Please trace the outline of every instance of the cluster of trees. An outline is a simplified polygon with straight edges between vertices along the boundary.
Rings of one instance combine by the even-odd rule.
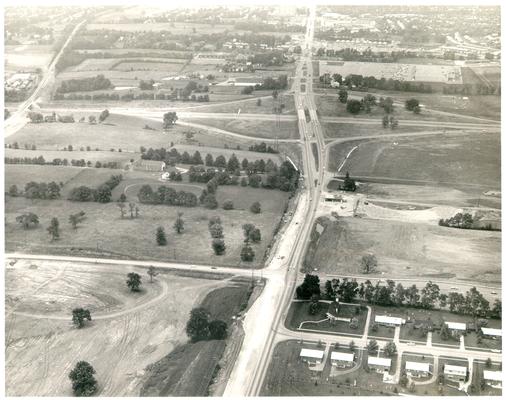
[[[52,181],[48,183],[42,182],[40,183],[32,181],[26,184],[24,190],[24,197],[31,199],[49,199],[51,200],[60,198],[60,193],[61,185],[57,184],[56,182]],[[17,191],[17,186],[13,184],[9,190],[9,194],[13,197],[15,197],[20,194]]]
[[[260,144],[255,144],[249,147],[248,150],[250,151],[264,153],[278,154],[280,152],[270,146],[267,146],[265,142],[261,142]]]
[[[102,203],[106,203],[110,202],[113,189],[121,182],[123,178],[121,174],[117,175],[112,175],[105,183],[101,185],[96,189],[91,188],[83,185],[78,187],[74,188],[69,195],[69,200],[74,201],[84,202],[93,201]]]
[[[174,101],[178,100],[177,96],[177,92],[168,90],[163,91],[158,91],[155,93],[150,91],[146,91],[138,93],[128,92],[129,93],[120,94],[116,92],[103,92],[90,94],[84,93],[68,93],[70,94],[56,93],[52,96],[54,100],[86,100],[91,101],[104,100],[119,101],[148,100],[163,100]],[[200,98],[183,97],[182,100],[187,101],[191,99],[194,101],[209,101],[207,95],[205,95]]]
[[[146,184],[139,189],[138,198],[141,203],[152,204],[161,204],[174,206],[193,207],[198,206],[198,198],[193,192],[177,191],[171,187],[163,186],[159,186],[155,192],[150,185]]]
[[[418,114],[421,112],[421,108],[419,104],[419,100],[415,98],[411,98],[405,101],[405,106],[406,110],[411,111],[412,111],[416,114]]]
[[[77,79],[63,80],[60,85],[57,89],[57,93],[66,93],[75,92],[90,91],[103,90],[110,89],[114,87],[109,79],[105,78],[105,76],[101,74],[94,77]]]
[[[341,190],[348,191],[352,191],[352,192],[356,191],[356,184],[355,180],[350,177],[349,172],[346,172],[346,174],[342,185],[339,185],[339,189]]]
[[[455,215],[447,219],[439,219],[439,225],[442,226],[455,228],[466,229],[472,229],[474,222],[473,216],[469,213],[460,213],[460,212]]]
[[[382,52],[374,52],[369,48],[363,51],[358,50],[354,48],[348,48],[336,50],[332,49],[319,48],[317,51],[317,56],[320,57],[324,56],[329,57],[335,57],[345,61],[375,62],[384,63],[396,63],[401,58],[417,58],[419,53],[402,50],[400,51]]]
[[[125,218],[126,212],[126,198],[125,194],[121,194],[119,199],[117,205],[120,211],[121,219]],[[140,214],[140,210],[138,206],[133,202],[129,202],[128,204],[129,208],[130,216],[131,219],[138,218]]]
[[[168,129],[175,124],[178,118],[176,112],[168,112],[163,115],[163,130]]]
[[[96,392],[98,383],[94,376],[95,372],[94,368],[88,362],[84,361],[79,361],[74,368],[70,371],[69,378],[72,383],[72,388],[75,395],[79,397],[88,397],[93,396]]]
[[[226,246],[224,241],[223,226],[222,228],[221,218],[218,216],[214,216],[210,218],[208,224],[208,228],[212,239],[212,243],[211,243],[213,250],[216,255],[220,255],[224,254],[226,250]]]
[[[356,114],[360,113],[360,111],[365,111],[366,113],[370,113],[373,106],[377,106],[378,104],[375,96],[370,94],[365,95],[361,100],[348,99],[347,93],[345,89],[341,89],[339,92],[339,98],[341,102],[346,102],[346,108],[349,113]]]
[[[287,88],[288,84],[288,80],[287,75],[280,75],[276,78],[268,77],[264,78],[263,83],[255,86],[255,89],[260,90],[282,90]]]
[[[211,320],[211,314],[207,309],[200,307],[191,310],[189,319],[186,326],[186,333],[192,342],[197,342],[203,340],[221,340],[226,339],[228,332],[228,328],[227,323],[219,319]]]

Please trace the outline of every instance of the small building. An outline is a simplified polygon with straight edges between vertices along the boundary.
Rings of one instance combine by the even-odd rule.
[[[416,362],[406,361],[406,364],[405,369],[408,376],[415,377],[427,377],[431,372],[430,373],[431,365],[428,363],[422,363]]]
[[[322,362],[324,355],[324,351],[320,350],[312,349],[306,349],[302,348],[300,354],[300,358],[301,356],[302,361],[312,365],[320,364]]]
[[[391,359],[387,358],[375,357],[368,357],[368,366],[373,369],[377,371],[376,372],[380,373],[389,372],[391,365]]]
[[[467,327],[465,323],[451,322],[445,322],[445,323],[452,332],[453,333],[462,333],[466,331]]]
[[[483,377],[485,381],[485,383],[495,388],[503,389],[502,388],[502,371],[496,371],[484,370],[483,373]]]
[[[483,335],[488,336],[492,336],[490,337],[494,338],[502,337],[502,329],[491,328],[487,328],[483,327],[481,328]]]
[[[444,369],[444,374],[445,378],[451,380],[459,382],[464,382],[467,376],[467,367],[463,366],[459,366],[447,364],[445,364]]]
[[[140,159],[135,162],[134,162],[133,166],[134,170],[150,171],[157,172],[161,172],[165,170],[166,164],[165,162],[161,161]]]
[[[331,352],[331,362],[332,366],[339,368],[344,368],[349,367],[353,365],[354,357],[354,353],[353,353]]]
[[[385,316],[381,315],[376,315],[375,318],[375,323],[386,326],[400,326],[406,323],[406,320],[398,317]]]

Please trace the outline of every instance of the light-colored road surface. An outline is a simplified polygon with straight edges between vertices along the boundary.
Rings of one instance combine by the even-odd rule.
[[[38,98],[42,94],[43,90],[50,86],[54,82],[55,72],[55,67],[61,56],[71,41],[73,37],[78,30],[85,22],[84,20],[77,24],[62,47],[45,72],[37,87],[29,98],[19,105],[17,110],[11,114],[11,115],[4,123],[4,137],[8,137],[23,127],[28,121],[26,114],[30,107]]]

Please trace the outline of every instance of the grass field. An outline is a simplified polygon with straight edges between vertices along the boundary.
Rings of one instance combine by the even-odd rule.
[[[298,123],[295,121],[280,121],[278,125],[278,122],[274,120],[270,121],[242,120],[240,118],[232,120],[225,120],[201,118],[195,119],[185,118],[184,121],[192,122],[225,130],[255,138],[286,139],[290,138],[295,139],[299,137],[298,128]]]
[[[12,266],[6,267],[6,393],[10,396],[72,396],[72,391],[68,373],[78,360],[86,360],[94,366],[99,386],[98,394],[104,396],[138,396],[146,377],[143,371],[148,365],[157,361],[186,340],[184,329],[190,311],[209,290],[222,286],[224,282],[195,278],[187,278],[165,273],[159,274],[151,284],[145,270],[128,266],[86,265],[64,262],[41,262],[19,261]],[[71,325],[71,309],[78,306],[89,307],[93,320],[80,330]],[[132,270],[141,274],[143,283],[141,293],[131,293],[125,285],[126,274]],[[195,370],[201,374],[206,375],[207,370]]]
[[[326,228],[317,242],[316,251],[306,253],[306,264],[328,274],[359,274],[361,270],[360,261],[363,254],[374,253],[378,261],[378,271],[388,276],[401,277],[429,277],[440,276],[473,282],[500,282],[501,248],[501,232],[473,231],[447,228],[425,224],[362,218],[339,218],[339,221],[322,220]]]
[[[193,343],[187,343],[177,348],[165,357],[148,367],[147,377],[140,392],[141,396],[207,396],[209,386],[216,366],[220,360],[225,348],[225,340],[215,340]],[[237,283],[216,289],[210,292],[199,305],[210,311],[212,319],[220,319],[227,322],[230,327],[231,318],[239,312],[239,307],[247,297],[247,283]]]
[[[9,165],[5,165],[5,173],[4,178],[5,188],[6,192],[11,185],[17,185],[20,190],[24,189],[25,184],[32,181],[39,182],[47,182],[54,181],[58,183],[62,182],[65,184],[77,175],[81,173],[83,169],[79,167],[44,166],[22,165]]]
[[[315,372],[310,370],[305,363],[301,361],[299,355],[302,348],[316,348],[317,346],[306,342],[302,344],[298,341],[291,340],[278,343],[274,349],[263,386],[260,392],[260,396],[379,396],[392,394],[395,385],[382,383],[382,375],[372,372],[367,373],[363,367],[367,362],[367,354],[360,354],[356,356],[359,367],[346,371],[337,376],[331,376],[331,367],[329,359],[322,372]]]
[[[402,126],[402,124],[394,130],[387,128],[382,128],[381,119],[378,119],[378,125],[340,123],[330,122],[323,122],[322,126],[325,137],[334,139],[360,136],[372,136],[377,135],[380,139],[382,134],[386,134],[415,132],[420,132],[441,130],[442,129],[437,127],[415,126]],[[451,131],[451,129],[447,129],[447,131]]]
[[[349,157],[343,169],[356,176],[383,177],[427,181],[451,187],[457,184],[469,184],[480,185],[484,189],[500,188],[500,137],[495,134],[487,134],[475,133],[473,134],[451,134],[432,136],[428,138],[399,138],[388,140],[377,140],[361,143],[358,148]],[[329,169],[335,171],[338,166],[340,157],[335,152],[342,153],[339,144],[330,148],[330,156]]]
[[[5,71],[16,71],[22,69],[34,70],[37,68],[43,68],[47,66],[54,54],[53,47],[50,45],[9,45],[4,47]]]
[[[95,254],[103,256],[115,256],[120,258],[151,259],[164,261],[173,260],[218,265],[242,266],[240,255],[243,242],[242,223],[250,222],[260,229],[262,234],[262,242],[253,246],[256,256],[253,266],[257,267],[263,264],[263,256],[271,242],[275,229],[281,218],[288,196],[285,192],[249,188],[223,186],[218,189],[217,198],[220,209],[210,210],[201,207],[183,208],[160,205],[140,205],[140,218],[133,220],[129,218],[121,219],[119,209],[115,203],[104,204],[71,202],[66,200],[31,200],[20,198],[8,198],[6,202],[6,246],[11,250],[39,253],[84,255]],[[98,185],[108,179],[115,170],[97,169],[79,169],[72,180],[70,175],[62,191],[62,198],[65,199],[71,189],[82,184],[91,186]],[[136,194],[143,183],[160,184],[157,180],[158,174],[152,175],[135,172],[122,172],[125,179],[113,193],[113,200],[119,196],[122,187],[133,183],[138,187],[127,191],[127,200],[137,202]],[[214,255],[208,230],[208,219],[214,215],[219,215],[222,219],[227,250],[224,256]],[[39,217],[41,225],[36,229],[24,230],[15,222],[15,216],[28,211],[36,213]],[[61,239],[51,244],[46,229],[52,216],[60,219]],[[68,215],[81,211],[86,212],[87,220],[75,231],[68,225]],[[185,229],[183,234],[177,236],[172,228],[173,222],[180,211],[184,213]],[[157,246],[155,240],[155,231],[158,226],[164,226],[168,239],[168,246]],[[260,201],[262,208],[262,214],[252,214],[248,209],[254,201]],[[233,201],[235,209],[227,212],[220,207],[227,198]],[[173,185],[176,190],[189,190],[186,186]],[[44,174],[44,180],[50,180],[51,176]],[[245,264],[244,268],[249,268],[249,264]]]

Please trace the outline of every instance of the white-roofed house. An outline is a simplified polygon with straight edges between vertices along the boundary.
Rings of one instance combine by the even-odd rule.
[[[408,376],[417,377],[427,377],[430,373],[431,375],[431,364],[427,363],[423,363],[417,362],[406,361],[405,369]]]
[[[485,383],[495,388],[503,389],[502,388],[502,371],[496,371],[484,370],[483,373],[483,377],[485,381]]]
[[[490,328],[488,328],[482,327],[481,330],[484,336],[490,336],[494,338],[502,337],[502,329]]]
[[[373,369],[377,371],[376,372],[380,373],[389,372],[391,365],[391,359],[387,358],[375,357],[368,357],[368,366]]]
[[[303,348],[302,350],[301,348],[300,356],[302,360],[303,361],[311,365],[311,364],[314,365],[319,364],[322,362],[324,355],[324,351],[320,350],[312,349],[307,349]]]
[[[460,382],[464,382],[466,380],[467,374],[467,367],[448,364],[445,364],[444,369],[444,374],[445,378],[451,380]]]
[[[353,365],[354,357],[354,353],[353,353],[331,352],[331,364],[336,367],[339,368],[344,368],[349,367]]]
[[[375,323],[386,326],[400,326],[406,323],[406,320],[399,317],[395,317],[380,315],[376,315],[375,318]]]
[[[466,323],[452,322],[445,322],[452,334],[453,335],[459,335],[465,333],[467,327]]]

